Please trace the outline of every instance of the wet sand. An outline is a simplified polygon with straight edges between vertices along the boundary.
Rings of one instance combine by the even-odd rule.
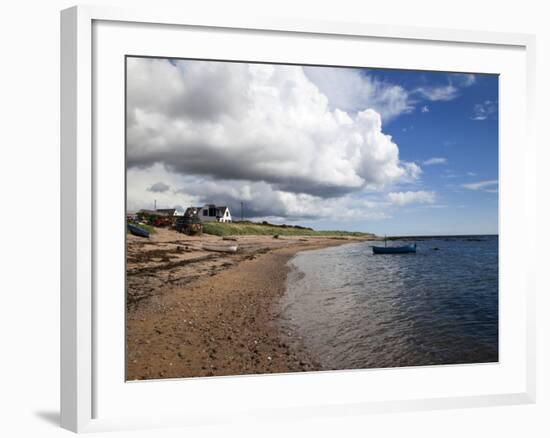
[[[320,366],[306,352],[300,339],[280,326],[277,302],[285,291],[289,259],[299,251],[321,248],[364,240],[360,238],[297,237],[239,236],[235,241],[207,235],[192,237],[169,230],[159,229],[149,240],[128,235],[127,272],[127,380],[273,373],[318,370]],[[205,251],[202,245],[240,245],[236,254]]]

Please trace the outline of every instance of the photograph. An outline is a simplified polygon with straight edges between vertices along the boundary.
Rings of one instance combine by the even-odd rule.
[[[431,366],[499,363],[499,75],[479,72],[412,70],[373,67],[270,63],[248,61],[132,56],[125,56],[125,136],[126,214],[125,291],[126,381]]]

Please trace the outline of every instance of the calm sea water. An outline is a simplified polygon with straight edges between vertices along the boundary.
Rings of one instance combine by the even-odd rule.
[[[281,302],[284,328],[304,343],[325,369],[341,369],[491,362],[498,361],[498,236],[482,236],[473,238],[437,238],[417,241],[417,253],[400,255],[373,255],[370,242],[359,243],[299,253],[289,263],[291,270],[288,280],[287,291]],[[412,241],[393,241],[387,245],[402,245]]]

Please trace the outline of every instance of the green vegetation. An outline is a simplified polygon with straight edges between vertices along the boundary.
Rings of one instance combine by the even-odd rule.
[[[150,225],[139,223],[141,224],[137,224],[137,226],[145,230],[151,234],[155,233],[156,231],[155,227],[154,227]]]
[[[249,235],[269,235],[292,236],[343,236],[364,237],[375,236],[370,233],[339,231],[317,231],[310,228],[288,225],[279,225],[271,224],[266,222],[262,223],[256,223],[247,221],[241,222],[226,223],[214,222],[204,222],[204,227],[203,232],[209,234],[220,236]]]

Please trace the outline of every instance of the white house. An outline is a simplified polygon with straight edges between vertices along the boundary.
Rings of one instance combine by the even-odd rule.
[[[232,219],[229,208],[226,206],[217,206],[213,204],[207,204],[201,208],[199,216],[202,221],[232,222]]]
[[[173,209],[156,209],[155,211],[156,213],[166,215],[171,217],[174,216],[183,216],[185,212],[177,210],[176,208],[171,208]]]

